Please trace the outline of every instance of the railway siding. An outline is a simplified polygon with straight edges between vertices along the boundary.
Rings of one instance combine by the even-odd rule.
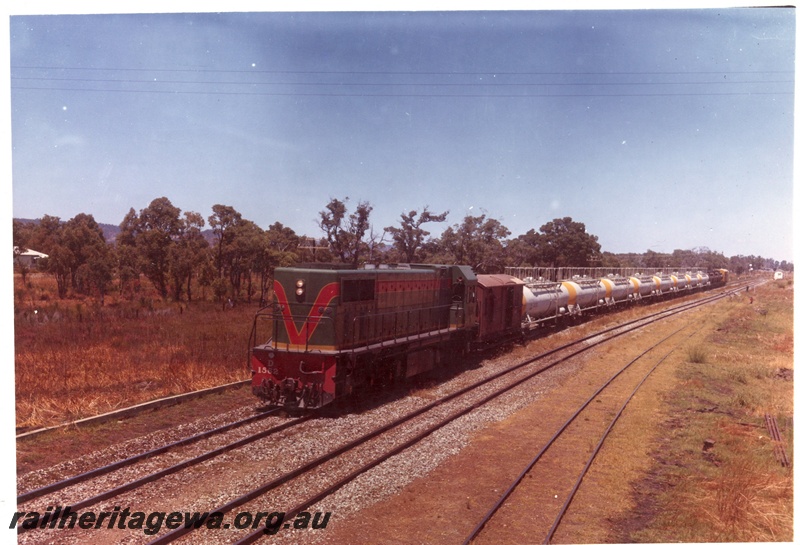
[[[206,395],[222,393],[230,389],[237,389],[249,384],[251,380],[244,380],[191,392],[173,395],[145,402],[132,406],[62,424],[34,429],[18,433],[16,437],[17,440],[25,440],[40,436],[47,433],[68,428],[75,428],[100,424],[114,420],[119,420],[132,417],[147,411],[151,411],[189,401]]]
[[[155,446],[201,432],[252,413],[253,404],[249,393],[241,388],[229,388],[221,392],[208,396],[195,397],[187,401],[155,410],[145,410],[124,418],[106,419],[102,422],[91,422],[81,426],[64,426],[17,441],[17,471],[24,488],[35,487],[49,480],[55,480],[96,467],[128,456],[133,452],[149,450]]]

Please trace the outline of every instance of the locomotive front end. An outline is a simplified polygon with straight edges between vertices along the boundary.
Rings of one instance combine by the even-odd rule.
[[[339,282],[329,271],[306,269],[277,269],[275,273],[272,304],[257,314],[251,338],[250,358],[253,394],[271,404],[291,407],[316,408],[330,403],[335,397],[335,381],[337,359],[335,349],[335,310],[339,295]],[[258,340],[259,331],[269,331],[269,337],[264,343]]]
[[[306,354],[277,350],[268,344],[253,348],[251,355],[252,393],[269,404],[291,407],[318,408],[333,401],[335,394],[336,357],[316,354]]]

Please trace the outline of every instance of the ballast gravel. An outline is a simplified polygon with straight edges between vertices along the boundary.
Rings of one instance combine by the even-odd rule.
[[[405,397],[364,410],[335,417],[321,417],[206,461],[87,508],[95,512],[128,509],[132,512],[207,512],[221,506],[271,480],[439,398],[515,364],[541,351],[532,344],[484,361],[439,384],[413,386]],[[477,431],[503,419],[532,402],[581,366],[580,356],[535,377],[470,412],[351,481],[336,492],[305,509],[313,514],[330,512],[329,529],[342,522],[350,516],[403,489],[409,483],[424,476],[465,447]],[[497,385],[483,387],[421,415],[400,428],[363,445],[316,468],[308,474],[232,510],[224,519],[231,528],[223,530],[201,529],[182,539],[180,543],[231,543],[253,530],[235,530],[233,524],[236,513],[282,513],[316,494],[320,489],[372,460],[459,409],[474,403]],[[100,478],[81,483],[19,506],[19,510],[44,512],[47,506],[68,505],[240,438],[286,419],[272,416],[262,421],[136,464]],[[25,474],[18,479],[18,490],[24,491],[103,465],[250,415],[252,408],[216,415],[125,442],[49,468]],[[104,525],[98,529],[32,530],[19,535],[19,544],[48,543],[146,543],[155,537],[139,529],[109,529]],[[326,531],[281,529],[274,536],[266,536],[258,543],[325,543]],[[510,382],[516,372],[496,382]],[[158,536],[169,531],[162,525]]]

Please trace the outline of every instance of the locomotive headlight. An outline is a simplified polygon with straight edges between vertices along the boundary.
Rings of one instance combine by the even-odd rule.
[[[305,281],[302,279],[298,279],[295,284],[296,288],[295,292],[298,302],[304,302],[305,286]]]

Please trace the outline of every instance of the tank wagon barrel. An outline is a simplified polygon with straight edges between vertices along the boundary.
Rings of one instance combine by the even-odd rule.
[[[526,286],[523,291],[525,311],[523,326],[530,330],[532,324],[557,319],[561,316],[579,316],[586,311],[610,307],[619,303],[642,301],[651,297],[658,297],[693,289],[719,285],[727,281],[727,270],[674,272],[666,275],[659,269],[609,268],[571,268],[561,269],[524,267],[526,268],[506,268],[506,274],[521,275]],[[575,272],[586,273],[579,276],[568,276]]]

